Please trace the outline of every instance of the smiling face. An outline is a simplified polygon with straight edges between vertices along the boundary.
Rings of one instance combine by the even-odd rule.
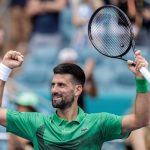
[[[51,88],[52,98],[52,104],[54,108],[58,108],[63,109],[68,108],[75,102],[77,103],[78,96],[81,94],[82,90],[82,86],[75,83],[73,79],[72,75],[68,74],[54,74],[54,76],[52,80]]]

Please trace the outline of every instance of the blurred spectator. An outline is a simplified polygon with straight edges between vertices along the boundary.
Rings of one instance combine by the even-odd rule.
[[[150,25],[150,1],[148,0],[136,1],[138,0],[108,0],[110,1],[106,3],[108,4],[115,5],[119,7],[121,9],[127,14],[129,18],[132,23],[132,26],[135,39],[136,43],[136,46],[140,46],[149,47],[150,45],[149,39],[150,35],[149,31]]]
[[[149,32],[150,26],[150,1],[146,0],[148,1],[144,1],[143,6],[142,14],[143,18],[143,25]]]
[[[15,102],[17,111],[24,112],[37,112],[37,109],[36,109],[38,102],[38,98],[35,94],[28,92],[24,92],[20,94],[19,94],[15,100],[13,101]],[[8,150],[33,150],[33,146],[31,142],[27,140],[12,134],[10,134],[8,142]]]
[[[138,13],[141,18],[141,27],[139,31],[139,33],[136,39],[136,44],[141,46],[148,47],[149,49],[150,45],[149,39],[150,35],[150,1],[142,1],[144,2],[140,4],[139,7]]]
[[[73,25],[72,20],[72,10],[70,0],[68,0],[67,6],[65,8],[61,13],[60,18],[60,23],[61,21],[60,26],[60,30],[62,35],[63,41],[63,47],[69,47],[73,37],[74,37],[74,34],[76,30],[76,27]]]
[[[62,22],[59,22],[59,17],[61,12],[65,7],[67,3],[67,0],[28,0],[26,9],[26,13],[29,18],[30,18],[32,26],[32,30],[30,44],[30,49],[32,50],[36,49],[35,47],[39,45],[37,44],[48,45],[51,47],[58,48],[60,48],[62,43],[61,35],[59,29],[59,24]]]
[[[70,48],[65,48],[59,51],[61,52],[58,54],[58,59],[60,63],[66,62],[71,63],[76,63],[77,59],[78,59],[78,55],[76,51],[74,49]]]
[[[71,0],[72,14],[72,21],[73,23],[77,29],[76,33],[74,37],[71,45],[76,49],[82,49],[84,47],[89,47],[89,42],[87,28],[88,22],[92,14],[96,9],[104,4],[102,0],[101,1],[97,0]]]
[[[29,37],[30,29],[29,21],[26,16],[25,12],[26,0],[10,0],[10,13],[11,19],[10,40],[8,44],[9,49],[13,49],[17,47],[22,47],[19,49],[25,49],[25,47]]]
[[[85,110],[85,108],[84,99],[86,94],[91,96],[92,97],[96,97],[97,95],[97,89],[95,81],[93,77],[93,72],[95,64],[95,61],[93,59],[89,58],[90,59],[87,59],[84,65],[84,70],[86,77],[86,82],[84,87],[84,91],[81,95],[79,99],[78,103],[81,108]],[[74,49],[70,48],[65,48],[61,50],[58,56],[59,62],[64,63],[64,62],[71,63],[77,63],[78,58],[78,54],[77,53]]]

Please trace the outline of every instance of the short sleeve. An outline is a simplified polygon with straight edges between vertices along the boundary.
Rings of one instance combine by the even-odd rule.
[[[128,136],[130,133],[123,134],[122,129],[122,122],[123,116],[120,116],[112,114],[106,113],[102,113],[100,118],[102,119],[100,119],[101,125],[101,131],[103,138],[104,142],[107,141],[113,140],[116,139],[120,139],[128,137]]]
[[[37,127],[38,124],[37,119],[39,119],[39,113],[24,112],[20,112],[9,110],[7,112],[6,124],[6,128],[7,132],[10,132],[19,136],[27,139],[31,141],[33,140],[33,137],[35,134]]]

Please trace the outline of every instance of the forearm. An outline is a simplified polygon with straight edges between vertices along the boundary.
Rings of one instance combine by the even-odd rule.
[[[0,115],[1,113],[0,120],[0,125],[4,126],[5,128],[6,124],[6,114],[7,110],[3,108],[2,109],[2,104],[3,94],[5,82],[1,80],[0,81]]]
[[[150,105],[150,101],[149,97],[150,97],[149,93],[137,93],[136,99],[135,110],[135,118],[137,123],[139,127],[147,126],[148,125],[149,117],[150,110],[149,105]]]
[[[124,133],[132,131],[140,128],[143,127],[147,126],[149,122],[150,105],[150,94],[148,92],[148,86],[147,82],[145,82],[146,80],[141,81],[146,83],[142,84],[141,82],[140,85],[137,83],[136,84],[137,88],[136,91],[137,91],[135,103],[134,108],[134,110],[132,114],[128,115],[125,116],[122,121],[122,130]],[[138,87],[142,86],[141,87],[141,88]]]
[[[136,92],[137,90],[136,98],[135,107],[134,111],[135,119],[137,123],[139,126],[140,127],[146,126],[148,123],[149,118],[150,106],[150,94],[148,92],[148,84],[146,80],[142,79],[136,79]]]
[[[6,64],[5,66],[3,62],[1,63],[0,64],[0,108],[2,105],[2,100],[3,94],[5,83],[7,80],[12,70],[11,68],[10,70],[9,66],[8,68]]]
[[[7,70],[6,72],[2,69],[4,69],[2,66],[2,64],[0,64],[0,125],[1,125],[5,127],[6,125],[6,114],[7,110],[3,108],[2,107],[3,93],[6,79],[5,81],[4,81],[6,74]]]

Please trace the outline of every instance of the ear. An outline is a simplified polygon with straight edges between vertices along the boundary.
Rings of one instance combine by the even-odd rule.
[[[82,93],[83,89],[83,86],[81,85],[76,85],[75,88],[75,94],[74,92],[75,96],[80,97],[78,96]]]

